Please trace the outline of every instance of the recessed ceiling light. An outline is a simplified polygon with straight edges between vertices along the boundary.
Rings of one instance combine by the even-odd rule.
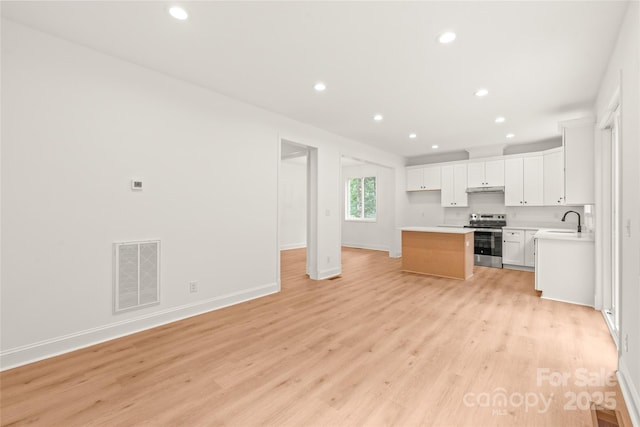
[[[506,135],[506,138],[511,139],[515,137],[515,134],[511,133],[510,133]]]
[[[447,31],[440,34],[437,39],[439,43],[443,44],[447,44],[453,42],[456,38],[456,34],[451,31]]]
[[[314,85],[314,89],[319,92],[322,92],[326,90],[326,85],[322,82],[318,82]]]
[[[475,92],[475,96],[479,97],[483,97],[487,95],[488,95],[489,91],[488,90],[483,88],[484,89],[480,89]]]
[[[501,123],[505,122],[506,118],[502,116],[498,116],[497,118],[496,116],[495,123]]]
[[[383,116],[381,114],[377,114],[373,116],[373,119],[376,121],[381,121],[383,120]]]
[[[181,20],[185,20],[189,17],[188,16],[187,12],[182,8],[177,6],[174,6],[169,9],[169,14],[176,19]]]
[[[412,132],[409,136],[410,139],[414,139],[417,138],[417,134],[413,133]]]
[[[432,145],[431,149],[432,148],[433,149],[437,149],[440,147],[437,145]]]

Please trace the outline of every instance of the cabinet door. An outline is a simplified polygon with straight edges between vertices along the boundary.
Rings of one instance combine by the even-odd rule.
[[[558,150],[558,151],[550,153],[544,155],[543,164],[543,202],[545,206],[564,205],[564,171],[563,154],[562,150]]]
[[[441,167],[428,167],[423,169],[424,182],[424,186],[426,190],[441,190]]]
[[[467,164],[455,164],[454,167],[454,206],[459,207],[464,207],[468,206],[467,182]]]
[[[503,230],[503,264],[519,265],[520,266],[524,265],[525,260],[524,249],[524,230]]]
[[[468,187],[481,187],[486,186],[485,175],[485,162],[473,162],[467,164],[467,181]]]
[[[452,165],[441,166],[441,205],[444,207],[450,207],[454,206],[454,169]]]
[[[417,168],[413,169],[406,169],[406,180],[407,178],[406,187],[406,191],[418,191],[424,189],[423,177],[423,173],[424,169],[422,168]]]
[[[523,158],[511,158],[506,160],[505,161],[505,206],[524,206],[523,189],[523,179],[524,175],[523,170]]]
[[[594,154],[594,129],[592,124],[587,126],[564,128],[563,136],[565,171],[565,190],[566,204],[575,205],[593,204],[595,199],[594,192],[595,159]]]
[[[487,186],[504,186],[505,180],[505,165],[504,160],[496,160],[492,161],[487,161],[484,168],[485,174],[485,182]]]
[[[524,260],[524,265],[530,267],[535,267],[535,241],[534,236],[537,230],[525,230],[525,237]]]
[[[523,197],[525,206],[539,206],[543,204],[543,156],[537,156],[533,157],[525,157],[523,160]]]

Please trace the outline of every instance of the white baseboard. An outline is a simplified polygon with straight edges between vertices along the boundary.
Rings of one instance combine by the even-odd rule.
[[[0,353],[0,371],[6,370],[73,351],[173,322],[261,297],[279,292],[279,286],[277,282],[232,293],[193,303],[167,309],[99,327],[93,328],[27,345],[6,350]]]
[[[400,251],[394,252],[390,251],[389,253],[389,257],[394,258],[401,258],[402,256],[402,252]]]
[[[593,304],[588,304],[571,301],[555,298],[545,297],[544,294],[544,290],[543,293],[541,297],[543,299],[571,304],[577,305],[594,308]]]
[[[306,248],[306,243],[304,242],[300,243],[288,244],[281,244],[280,246],[280,250],[288,250],[295,249]]]
[[[517,265],[507,264],[503,264],[503,268],[506,269],[522,271],[535,272],[535,268],[533,267]]]
[[[338,276],[341,274],[341,267],[337,267],[339,268],[324,270],[320,270],[315,273],[310,275],[310,278],[314,280],[323,280]]]
[[[389,250],[389,246],[377,245],[360,244],[356,243],[342,243],[342,245],[341,246],[350,248],[363,249],[373,250],[380,251],[384,251],[388,252]]]
[[[622,392],[633,426],[640,426],[640,394],[631,379],[629,371],[624,358],[620,358],[619,361],[617,375]]]
[[[613,322],[610,317],[607,313],[606,310],[601,310],[605,323],[606,324],[608,328],[617,350],[619,349],[619,341],[617,332],[615,329]]]

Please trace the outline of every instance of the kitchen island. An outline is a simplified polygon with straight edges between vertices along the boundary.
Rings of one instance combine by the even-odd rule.
[[[464,280],[470,278],[473,274],[474,261],[473,257],[474,245],[474,230],[456,227],[403,227],[402,232],[402,271]]]

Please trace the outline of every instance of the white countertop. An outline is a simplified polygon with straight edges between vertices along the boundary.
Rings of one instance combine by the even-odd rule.
[[[503,228],[503,230],[538,230],[542,227],[528,226],[506,226],[501,228]]]
[[[535,239],[556,240],[575,241],[590,242],[594,242],[595,238],[594,233],[588,233],[586,232],[578,233],[574,230],[560,229],[540,229],[534,236]]]
[[[401,230],[404,231],[427,232],[439,233],[456,234],[464,234],[473,233],[474,231],[473,229],[457,227],[445,227],[441,226],[433,227],[413,226],[415,227],[402,227]]]
[[[561,230],[564,229],[574,231],[577,229],[576,224],[571,223],[553,222],[535,222],[527,221],[525,222],[509,221],[508,225],[503,228],[510,229],[532,230],[547,229]]]

